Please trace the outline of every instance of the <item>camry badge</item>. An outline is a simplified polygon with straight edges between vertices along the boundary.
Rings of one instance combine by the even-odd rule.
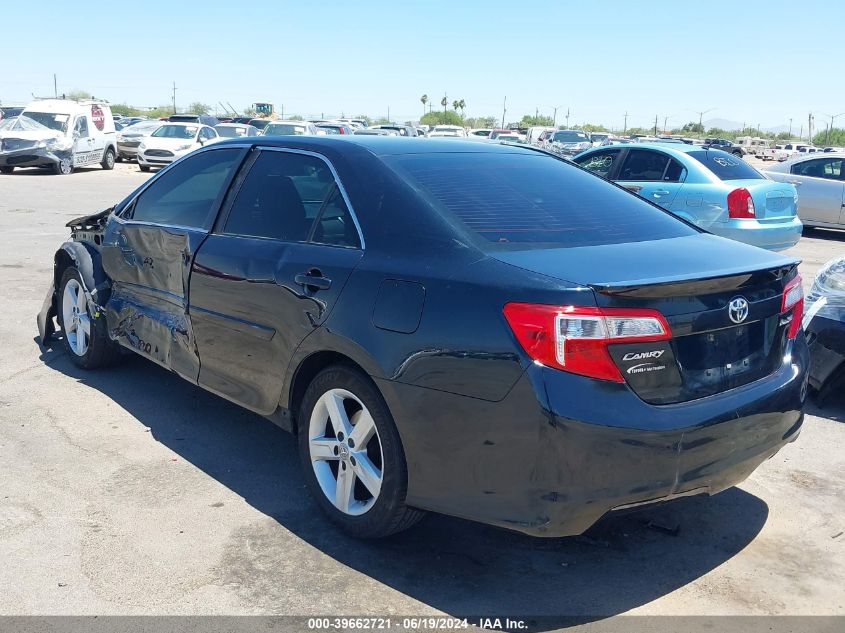
[[[728,309],[730,320],[737,324],[744,322],[749,313],[749,305],[747,300],[743,297],[735,297],[729,302]]]

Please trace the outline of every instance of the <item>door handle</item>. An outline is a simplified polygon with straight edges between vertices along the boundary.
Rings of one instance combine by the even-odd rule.
[[[312,269],[306,273],[300,273],[295,275],[294,279],[296,283],[307,289],[315,290],[328,290],[331,286],[332,282],[331,279],[324,277],[320,271],[316,269]]]
[[[660,197],[665,196],[670,194],[670,192],[666,190],[657,190],[652,193],[653,198],[654,197]]]
[[[788,180],[787,183],[796,186],[800,186],[802,185],[802,181],[794,180]]]

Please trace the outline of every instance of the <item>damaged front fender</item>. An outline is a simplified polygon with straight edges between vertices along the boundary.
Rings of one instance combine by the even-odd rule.
[[[53,278],[41,309],[37,317],[37,323],[42,344],[46,344],[56,331],[55,318],[58,307],[58,297],[62,276],[68,267],[73,266],[79,271],[88,304],[97,311],[101,311],[111,292],[111,283],[102,268],[100,254],[95,247],[84,242],[69,241],[62,244],[54,256],[54,265]]]

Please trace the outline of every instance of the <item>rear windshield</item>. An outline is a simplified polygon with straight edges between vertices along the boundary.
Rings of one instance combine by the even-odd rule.
[[[697,151],[688,152],[688,155],[700,162],[718,177],[723,180],[765,179],[765,177],[743,160],[739,158],[718,150],[701,150]]]
[[[410,181],[437,210],[449,220],[498,249],[523,248],[529,246],[572,247],[664,239],[695,234],[696,230],[636,196],[564,161],[540,154],[427,153],[384,157],[385,161]]]
[[[304,135],[306,131],[305,127],[301,125],[285,124],[271,124],[265,127],[265,131],[266,135]]]

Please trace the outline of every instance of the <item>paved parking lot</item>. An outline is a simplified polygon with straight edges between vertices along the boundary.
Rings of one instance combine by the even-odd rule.
[[[64,225],[71,218],[109,206],[147,178],[133,165],[121,164],[112,172],[90,169],[64,177],[31,170],[0,177],[0,281],[4,306],[0,323],[0,490],[0,614],[428,614],[532,615],[695,614],[845,614],[845,494],[845,398],[830,403],[823,412],[811,406],[800,438],[764,465],[744,484],[710,499],[692,499],[606,521],[585,537],[541,541],[446,517],[430,517],[411,531],[381,542],[355,542],[328,527],[304,488],[292,437],[265,421],[193,386],[137,357],[112,370],[83,373],[59,349],[45,350],[38,345],[35,321],[51,276],[53,251],[68,233]],[[803,259],[802,271],[807,284],[823,261],[845,252],[845,232],[813,231],[791,253]],[[647,525],[680,527],[676,536]]]

